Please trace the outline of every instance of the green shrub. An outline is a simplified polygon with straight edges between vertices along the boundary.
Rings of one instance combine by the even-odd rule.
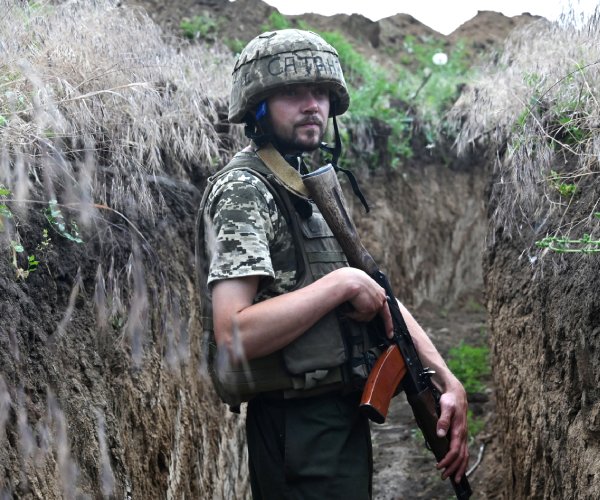
[[[567,179],[565,176],[561,176],[559,173],[554,170],[550,170],[550,183],[553,188],[557,190],[562,197],[566,198],[570,198],[576,194],[577,188],[576,184],[571,182],[562,182]]]
[[[11,191],[4,186],[5,185],[0,184],[0,232],[4,231],[5,224],[4,219],[9,219],[13,217],[12,211],[10,209],[6,204],[5,198],[11,196]]]
[[[180,26],[183,36],[189,39],[200,39],[208,41],[214,41],[214,36],[219,28],[219,22],[208,15],[204,14],[202,15],[198,15],[191,18],[185,18],[181,21]]]
[[[238,54],[242,51],[245,46],[247,42],[243,40],[236,38],[232,38],[234,39],[226,39],[224,43],[230,49],[233,54]]]
[[[443,124],[444,115],[458,97],[461,87],[470,77],[470,62],[464,43],[459,42],[447,57],[447,63],[442,65],[433,63],[433,56],[443,50],[437,41],[427,41],[420,43],[413,37],[406,37],[404,45],[406,53],[398,67],[393,71],[388,71],[369,61],[357,51],[351,43],[339,32],[326,32],[321,34],[326,41],[335,47],[338,52],[348,85],[352,103],[350,110],[351,121],[364,123],[374,119],[383,121],[391,129],[388,147],[393,168],[404,158],[411,157],[413,153],[411,142],[415,120],[419,121],[420,126],[430,146],[437,142],[440,133],[448,134]]]
[[[261,25],[261,31],[270,31],[286,29],[292,28],[291,22],[282,14],[277,11],[273,11],[269,16],[266,24]]]
[[[474,415],[470,408],[467,412],[467,420],[469,439],[472,440],[484,429],[485,425],[485,421],[482,417],[478,417]]]
[[[356,51],[355,47],[351,44],[344,35],[336,31],[324,32],[319,34],[331,45],[337,50],[345,76],[350,82],[357,86],[364,80],[368,78],[371,73],[375,70],[374,66],[366,60],[366,58]]]
[[[461,342],[458,346],[450,349],[448,356],[448,366],[453,373],[462,382],[467,393],[482,392],[486,387],[484,381],[491,373],[489,362],[489,349],[484,346],[474,346]]]

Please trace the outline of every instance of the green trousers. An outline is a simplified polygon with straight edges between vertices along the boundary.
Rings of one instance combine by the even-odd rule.
[[[289,400],[258,397],[248,403],[246,427],[248,444],[251,487],[254,500],[329,500],[333,499],[356,500],[367,500],[371,498],[372,470],[372,454],[370,433],[368,421],[359,411],[360,393],[345,395],[333,393],[316,397]]]

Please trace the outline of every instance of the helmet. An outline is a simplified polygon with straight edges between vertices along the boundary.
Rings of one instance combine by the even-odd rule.
[[[329,87],[331,99],[335,104],[332,108],[337,116],[343,114],[349,107],[349,96],[341,68],[337,51],[321,37],[313,32],[293,29],[264,32],[250,41],[237,58],[233,72],[233,82],[230,99],[229,112],[229,122],[240,123],[244,121],[247,113],[251,111],[274,90],[286,85],[303,84],[321,84]]]

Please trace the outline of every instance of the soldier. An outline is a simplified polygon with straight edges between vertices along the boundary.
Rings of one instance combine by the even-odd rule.
[[[229,119],[233,123],[244,123],[252,144],[237,154],[223,170],[210,179],[201,207],[199,222],[199,265],[203,290],[203,321],[211,346],[209,363],[217,392],[233,409],[248,400],[246,426],[252,494],[255,499],[312,498],[366,499],[371,497],[372,457],[368,420],[359,412],[360,391],[378,347],[372,331],[374,322],[391,338],[392,322],[384,290],[364,272],[348,266],[341,249],[314,204],[304,196],[295,181],[306,168],[302,155],[320,147],[329,117],[343,114],[349,107],[349,97],[336,50],[315,33],[297,30],[282,30],[262,34],[250,42],[239,56],[234,67]],[[438,435],[449,435],[452,444],[446,457],[438,464],[444,478],[452,475],[458,480],[464,475],[468,460],[465,391],[410,313],[401,307],[423,363],[436,371],[434,381],[442,393]]]

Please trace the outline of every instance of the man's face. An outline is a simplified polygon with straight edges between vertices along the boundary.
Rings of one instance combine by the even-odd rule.
[[[330,106],[329,91],[322,86],[314,85],[293,85],[281,89],[267,99],[268,117],[271,127],[280,147],[286,152],[307,151],[312,151],[318,148],[326,129]]]

